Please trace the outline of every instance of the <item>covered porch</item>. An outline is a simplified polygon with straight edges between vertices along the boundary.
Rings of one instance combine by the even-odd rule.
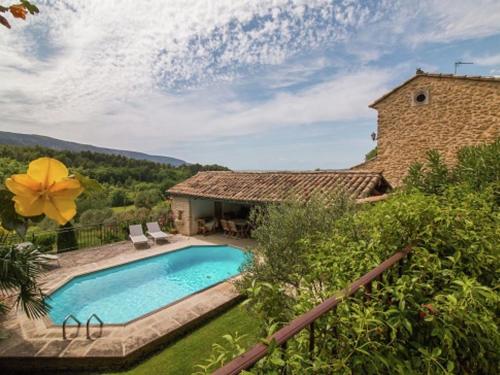
[[[336,194],[344,193],[356,201],[362,201],[383,195],[390,191],[391,187],[380,173],[353,171],[262,172],[249,172],[212,171],[201,172],[183,182],[176,185],[167,191],[172,200],[171,206],[177,231],[182,234],[189,236],[200,234],[223,232],[228,236],[237,237],[248,237],[251,227],[248,219],[251,209],[257,205],[277,203],[292,199],[306,201],[317,194],[325,198],[325,202]]]
[[[245,238],[249,237],[250,225],[249,215],[251,210],[255,204],[235,201],[192,197],[176,197],[172,202],[172,211],[174,215],[174,221],[177,231],[181,234],[189,236],[197,235],[220,234],[224,234],[229,237],[234,237]]]

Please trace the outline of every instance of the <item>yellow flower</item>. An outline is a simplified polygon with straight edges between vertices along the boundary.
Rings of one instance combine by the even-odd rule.
[[[84,190],[78,180],[68,177],[68,170],[64,164],[55,159],[44,157],[35,160],[30,163],[27,174],[21,174],[13,175],[5,181],[5,184],[10,191],[16,195],[13,197],[16,212],[21,216],[30,217],[37,216],[43,214],[56,221],[61,225],[65,224],[75,216],[76,212],[75,198]]]

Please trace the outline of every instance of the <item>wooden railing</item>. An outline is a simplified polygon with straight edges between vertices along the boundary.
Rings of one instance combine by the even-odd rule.
[[[402,268],[402,261],[411,250],[410,245],[404,249],[396,253],[369,272],[348,286],[341,298],[335,297],[331,297],[309,311],[298,317],[274,334],[267,338],[268,342],[275,341],[277,345],[286,348],[287,341],[307,327],[309,327],[309,349],[311,356],[314,351],[315,343],[314,322],[319,318],[331,311],[336,309],[337,305],[344,299],[353,295],[363,287],[365,290],[365,296],[369,298],[372,282],[381,279],[382,274],[395,265],[399,264],[399,273],[401,276]],[[262,343],[259,343],[245,353],[235,358],[230,362],[213,373],[215,375],[231,375],[238,374],[242,371],[250,368],[268,354],[268,346]]]

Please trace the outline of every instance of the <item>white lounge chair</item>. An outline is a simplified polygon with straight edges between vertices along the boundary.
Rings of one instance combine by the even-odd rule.
[[[148,240],[146,236],[144,234],[142,229],[142,225],[139,224],[135,225],[130,225],[129,228],[129,237],[133,243],[136,249],[138,245],[146,245],[148,244]]]
[[[147,234],[153,238],[155,242],[155,243],[159,240],[163,240],[168,241],[168,238],[172,236],[171,234],[168,234],[162,231],[159,226],[157,222],[151,222],[146,224],[147,228]]]

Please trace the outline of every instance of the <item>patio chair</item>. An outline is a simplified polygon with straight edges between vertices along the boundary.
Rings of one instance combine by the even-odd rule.
[[[161,230],[158,223],[156,222],[151,222],[146,224],[147,228],[147,234],[153,238],[156,244],[158,240],[164,240],[168,242],[168,238],[172,236],[172,235],[166,233]]]
[[[241,229],[244,237],[251,237],[251,234],[252,228],[250,224],[251,223],[246,223]]]
[[[220,222],[223,230],[223,234],[226,236],[229,236],[231,233],[231,231],[228,224],[227,220],[223,219],[220,219]]]
[[[208,234],[213,232],[216,228],[216,221],[212,218],[213,219],[207,218],[209,219],[202,218],[198,218],[197,221],[198,232],[199,234],[208,235]]]
[[[198,234],[201,234],[206,235],[208,232],[208,228],[206,227],[206,223],[204,219],[200,218],[201,219],[197,219],[196,223],[197,221]]]
[[[238,227],[234,221],[227,221],[229,227],[230,233],[231,236],[234,237],[243,237],[243,236],[242,232],[238,229]]]
[[[142,225],[138,224],[136,225],[130,225],[129,228],[129,237],[133,243],[136,248],[141,245],[148,245],[148,240],[146,236],[145,236],[143,232]]]

